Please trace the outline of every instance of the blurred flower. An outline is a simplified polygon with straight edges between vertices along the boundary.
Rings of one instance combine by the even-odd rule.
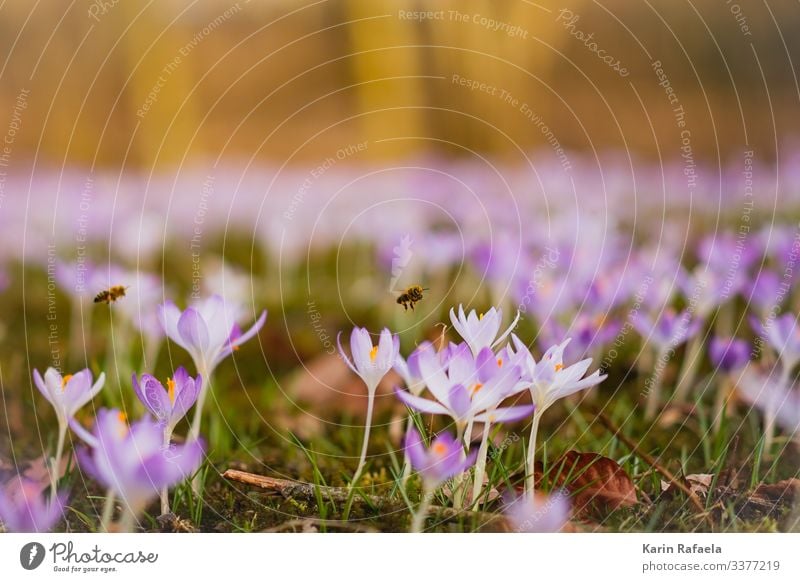
[[[165,427],[165,432],[171,433],[175,426],[186,414],[197,399],[202,383],[202,376],[198,375],[195,379],[190,377],[184,367],[180,366],[175,372],[173,378],[167,379],[167,389],[154,376],[147,374],[143,374],[140,382],[134,373],[132,380],[134,390],[138,398],[155,417],[158,422]]]
[[[712,363],[715,367],[726,373],[730,373],[741,369],[749,362],[750,358],[751,346],[747,341],[734,338],[724,338],[717,336],[711,338],[709,346],[709,355]]]
[[[129,426],[123,414],[117,410],[102,409],[98,412],[93,433],[93,446],[88,449],[78,449],[77,453],[80,466],[93,478],[110,490],[126,504],[122,527],[123,531],[131,529],[135,518],[159,492],[162,487],[171,487],[191,476],[199,467],[202,460],[203,448],[199,441],[190,441],[183,445],[172,445],[166,448],[163,444],[163,426],[145,417]]]
[[[411,532],[420,532],[432,500],[434,491],[446,481],[461,474],[475,462],[476,455],[473,451],[469,456],[465,456],[463,447],[459,439],[454,439],[450,434],[445,433],[437,437],[431,444],[430,448],[426,448],[418,431],[411,426],[406,435],[404,452],[410,460],[412,467],[419,472],[423,483],[422,501],[414,515],[411,528]]]
[[[462,305],[459,305],[457,317],[454,309],[450,309],[450,318],[454,327],[470,348],[475,357],[484,348],[492,348],[503,341],[515,327],[520,317],[519,312],[509,327],[497,338],[502,322],[502,310],[492,307],[488,312],[478,315],[475,310],[471,310],[466,316]]]
[[[418,431],[412,427],[406,434],[405,447],[413,468],[419,473],[427,490],[434,490],[440,486],[449,479],[463,472],[474,463],[476,456],[475,451],[465,458],[464,451],[462,444],[448,433],[443,433],[432,442],[430,448],[426,448]]]
[[[745,298],[755,307],[761,316],[765,316],[772,308],[777,303],[780,296],[781,281],[779,276],[772,270],[762,269],[757,274],[751,284],[749,290],[749,295],[745,294]]]
[[[243,334],[236,323],[236,317],[239,307],[227,302],[219,295],[213,295],[181,312],[170,300],[159,307],[159,319],[165,332],[170,339],[185,349],[193,358],[197,371],[207,379],[219,363],[227,357],[235,350],[258,333],[266,319],[267,313],[265,309],[251,328]]]
[[[351,333],[351,355],[352,361],[348,358],[341,345],[341,331],[337,337],[337,341],[341,357],[352,371],[360,377],[366,385],[368,394],[367,414],[361,453],[358,465],[350,484],[352,486],[358,483],[365,465],[373,414],[375,395],[378,385],[385,375],[395,366],[399,353],[399,337],[392,334],[388,328],[383,328],[377,345],[373,345],[370,333],[364,328],[355,327]]]
[[[570,503],[567,495],[559,492],[548,495],[535,492],[533,496],[523,495],[511,500],[504,508],[505,515],[513,530],[517,533],[557,533],[568,523],[570,511]]]
[[[40,485],[30,480],[19,477],[0,489],[0,520],[4,525],[7,531],[21,533],[44,533],[52,529],[55,524],[61,519],[64,507],[67,501],[67,495],[64,491],[55,496],[53,500],[49,502],[45,501]]]
[[[167,336],[183,348],[191,355],[197,372],[203,379],[189,436],[190,441],[199,438],[202,413],[207,393],[211,384],[211,375],[218,364],[247,341],[256,335],[264,324],[267,314],[265,309],[247,332],[242,333],[236,322],[239,307],[225,301],[220,295],[214,295],[181,312],[170,300],[159,307],[158,313],[159,319]]]
[[[800,359],[800,326],[792,313],[786,313],[772,320],[768,320],[764,323],[760,323],[756,320],[751,320],[751,324],[757,333],[762,333],[770,345],[775,351],[787,373],[795,368]]]
[[[800,392],[790,386],[784,373],[780,378],[776,378],[772,375],[756,370],[751,367],[745,371],[737,384],[737,388],[744,400],[759,409],[764,417],[765,446],[768,451],[773,438],[774,426],[776,422],[790,433],[800,434]]]
[[[698,318],[693,317],[688,308],[679,313],[669,307],[663,311],[656,324],[646,315],[639,313],[633,321],[633,325],[645,341],[654,344],[659,352],[674,349],[695,336],[700,330],[700,322]]]

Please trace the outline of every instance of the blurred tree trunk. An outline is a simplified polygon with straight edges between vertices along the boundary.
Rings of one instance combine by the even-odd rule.
[[[399,2],[395,0],[346,0],[346,17],[352,22],[348,25],[352,57],[351,72],[357,98],[357,111],[363,115],[358,121],[363,138],[369,140],[370,146],[365,153],[375,155],[379,150],[383,156],[401,156],[418,150],[423,144],[416,140],[400,140],[381,144],[380,148],[372,147],[375,140],[403,136],[418,136],[424,133],[424,80],[417,77],[422,74],[420,65],[421,49],[412,46],[419,44],[418,23],[398,18],[398,9],[411,9],[408,2]],[[390,77],[407,77],[400,79],[376,81]],[[399,108],[377,113],[372,113],[385,108]],[[410,48],[389,48],[385,47],[414,47]]]

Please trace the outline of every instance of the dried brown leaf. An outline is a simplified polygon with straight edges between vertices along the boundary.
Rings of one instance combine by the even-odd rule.
[[[582,453],[575,451],[569,451],[553,464],[550,475],[554,477],[556,486],[565,488],[572,496],[574,510],[579,513],[605,513],[624,507],[629,507],[638,503],[635,487],[629,476],[614,460],[595,453]]]

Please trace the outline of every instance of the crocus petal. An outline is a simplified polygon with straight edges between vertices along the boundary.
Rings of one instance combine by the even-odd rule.
[[[34,369],[33,373],[34,383],[39,390],[42,394],[47,400],[49,402],[53,405],[53,399],[47,386],[44,379],[43,379],[38,370]]]
[[[395,392],[398,398],[405,404],[411,408],[424,413],[447,415],[451,415],[451,412],[440,403],[413,395],[399,388],[395,388]]]
[[[232,343],[233,346],[237,347],[242,345],[257,334],[266,322],[267,315],[267,311],[264,310],[254,324],[245,332],[235,339]]]
[[[208,350],[209,344],[209,332],[205,322],[197,311],[193,308],[187,308],[181,315],[178,324],[178,329],[181,337],[187,345],[202,354]]]
[[[531,416],[535,409],[535,405],[522,405],[519,406],[504,408],[486,412],[476,415],[475,420],[477,422],[485,423],[514,422]]]
[[[341,337],[342,333],[341,330],[337,336],[337,343],[340,355],[342,359],[347,365],[355,374],[359,374],[358,370],[355,367],[351,361],[347,356],[341,345]]]

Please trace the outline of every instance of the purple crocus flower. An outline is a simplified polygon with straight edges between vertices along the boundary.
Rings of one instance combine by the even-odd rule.
[[[750,361],[751,345],[746,341],[741,339],[731,338],[724,338],[716,336],[711,339],[709,346],[709,355],[713,365],[725,373],[731,373],[742,369]]]
[[[198,401],[189,436],[192,441],[199,438],[202,411],[209,387],[211,374],[218,364],[247,341],[256,335],[264,324],[268,313],[264,310],[251,328],[243,333],[236,323],[240,308],[232,303],[226,302],[220,295],[214,295],[181,312],[171,301],[160,306],[158,316],[167,336],[187,351],[192,357],[197,373],[202,376],[204,381],[199,392]]]
[[[51,502],[55,502],[56,484],[58,479],[67,430],[76,412],[97,395],[104,386],[105,374],[101,373],[93,384],[92,372],[88,368],[74,374],[62,376],[59,371],[52,367],[47,369],[43,377],[35,368],[33,374],[34,383],[42,394],[54,408],[58,424],[58,436],[55,454],[51,461],[50,471],[51,489]]]
[[[43,377],[36,369],[33,373],[34,383],[42,394],[54,408],[60,425],[67,426],[68,421],[74,416],[76,412],[97,395],[103,387],[105,379],[105,374],[101,372],[96,382],[92,382],[92,373],[88,368],[74,374],[62,376],[59,371],[52,367],[47,369]]]
[[[52,501],[47,502],[42,495],[42,488],[38,483],[19,477],[0,490],[0,520],[4,525],[7,531],[21,533],[43,533],[49,531],[62,517],[64,507],[67,501],[67,494],[62,492],[56,495]]]
[[[476,455],[475,451],[465,458],[464,451],[462,444],[448,433],[443,433],[432,442],[430,448],[426,448],[418,431],[412,427],[407,433],[405,441],[405,449],[413,467],[420,475],[427,490],[434,490],[451,478],[462,473],[475,462]]]
[[[745,370],[736,387],[746,401],[760,410],[764,418],[765,447],[769,450],[772,443],[774,428],[776,422],[790,433],[800,435],[800,392],[791,386],[783,374],[779,379],[752,368]]]
[[[757,310],[761,315],[766,315],[778,301],[780,294],[781,280],[777,273],[770,270],[764,269],[759,271],[749,288],[749,297],[746,293],[746,298]]]
[[[140,382],[135,373],[132,378],[133,388],[138,398],[153,415],[160,424],[165,427],[165,432],[171,433],[177,423],[181,420],[196,401],[202,385],[202,376],[198,375],[195,379],[190,377],[184,367],[180,366],[175,372],[173,378],[168,379],[166,389],[154,376],[147,374],[142,375]]]
[[[367,329],[356,327],[352,330],[350,338],[351,358],[348,358],[339,341],[339,350],[342,358],[352,371],[358,375],[366,384],[368,392],[374,393],[383,377],[394,367],[399,351],[399,337],[393,334],[386,328],[381,332],[377,346],[373,345],[370,333]]]
[[[388,328],[384,328],[380,335],[378,345],[373,345],[369,332],[364,328],[355,327],[351,333],[351,355],[352,361],[348,358],[341,345],[341,331],[337,338],[338,345],[341,357],[354,373],[361,377],[367,387],[368,397],[367,412],[363,443],[358,466],[350,483],[351,487],[357,483],[365,466],[376,391],[381,380],[395,365],[399,352],[399,337],[392,334]]]
[[[563,360],[564,350],[569,343],[569,339],[548,349],[537,363],[528,348],[516,335],[512,334],[513,349],[509,346],[507,350],[512,363],[521,365],[523,370],[522,378],[514,391],[528,390],[535,408],[532,424],[528,453],[526,487],[529,495],[533,495],[534,477],[533,475],[538,427],[542,414],[559,399],[589,388],[602,382],[607,376],[601,375],[599,370],[584,378],[592,361],[591,357],[565,367]]]
[[[459,439],[455,439],[450,434],[445,433],[437,437],[427,449],[418,431],[411,426],[406,435],[404,451],[413,468],[419,472],[423,485],[422,500],[413,517],[411,531],[417,533],[422,531],[425,517],[432,501],[435,490],[448,480],[460,475],[475,462],[476,456],[475,452],[465,456],[463,447]]]
[[[493,307],[487,312],[479,315],[474,309],[466,315],[462,305],[459,305],[458,314],[451,307],[450,318],[455,329],[468,345],[475,357],[484,348],[492,348],[502,342],[515,327],[520,317],[519,312],[509,327],[498,337],[502,321],[502,310]]]
[[[800,359],[800,325],[794,315],[790,313],[786,313],[774,319],[759,325],[757,321],[752,323],[755,331],[763,333],[767,341],[776,352],[787,373],[794,369]]]
[[[678,313],[671,309],[665,309],[655,324],[649,317],[640,313],[633,321],[633,326],[645,340],[655,345],[659,351],[674,349],[693,337],[700,331],[700,322],[698,318],[694,317],[688,309]]]
[[[570,511],[570,504],[568,496],[561,492],[557,492],[550,495],[536,493],[532,496],[524,495],[512,500],[504,509],[505,515],[513,531],[517,533],[557,533],[568,523]]]
[[[503,359],[496,356],[490,348],[483,348],[475,358],[466,344],[460,344],[455,350],[451,350],[447,363],[443,364],[439,356],[431,350],[422,351],[417,358],[421,377],[435,400],[424,398],[396,388],[396,395],[408,406],[422,413],[446,415],[452,418],[461,432],[472,422],[490,423],[515,421],[528,416],[533,412],[533,406],[527,405],[504,408],[496,408],[502,401],[513,393],[521,378],[521,368],[513,365],[503,366]]]
[[[123,531],[132,528],[136,515],[145,509],[149,502],[157,496],[163,487],[171,487],[191,476],[199,468],[203,454],[203,445],[198,441],[190,441],[183,445],[172,445],[166,448],[163,444],[163,427],[147,417],[128,426],[124,413],[117,410],[102,409],[97,414],[95,427],[90,440],[90,449],[78,449],[77,455],[81,468],[125,502],[126,513],[123,519]]]
[[[159,318],[166,334],[169,338],[182,347],[191,355],[197,370],[206,380],[219,363],[244,343],[256,335],[264,324],[268,313],[264,310],[251,328],[246,332],[242,333],[237,324],[237,317],[240,307],[225,301],[220,295],[214,295],[180,312],[173,302],[167,302],[159,307]]]

